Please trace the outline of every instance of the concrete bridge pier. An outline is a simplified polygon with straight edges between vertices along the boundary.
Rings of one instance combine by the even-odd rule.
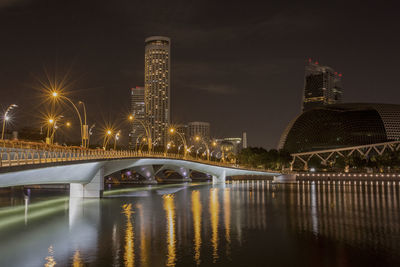
[[[218,176],[214,175],[212,175],[212,180],[213,184],[220,184],[225,183],[226,177],[226,172],[224,169]]]
[[[98,198],[102,197],[103,192],[104,188],[104,167],[101,167],[96,173],[90,182],[86,184],[76,183],[71,183],[70,186],[70,197],[72,198],[76,197],[81,198]]]

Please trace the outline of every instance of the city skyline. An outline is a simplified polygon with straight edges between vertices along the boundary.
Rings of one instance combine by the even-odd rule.
[[[33,103],[37,92],[31,88],[37,77],[44,75],[44,68],[62,75],[71,69],[70,77],[75,83],[71,97],[85,101],[92,121],[100,121],[113,112],[112,118],[128,113],[130,104],[126,96],[127,89],[143,83],[143,41],[147,36],[158,35],[170,36],[173,41],[171,89],[171,120],[178,123],[188,121],[208,121],[213,125],[214,136],[238,136],[244,130],[248,132],[250,146],[276,147],[281,133],[287,125],[300,111],[302,96],[304,69],[307,59],[311,57],[342,72],[346,91],[343,102],[376,102],[400,104],[395,70],[399,59],[395,51],[400,41],[393,33],[399,24],[393,8],[369,2],[362,6],[347,3],[344,10],[340,5],[303,3],[281,4],[270,5],[266,13],[266,4],[255,2],[251,5],[243,6],[234,0],[230,6],[208,2],[212,9],[207,8],[207,2],[200,5],[160,4],[160,9],[152,9],[152,5],[143,3],[134,6],[126,3],[117,7],[104,2],[80,4],[80,8],[76,10],[76,3],[63,1],[52,3],[45,1],[7,1],[0,5],[1,29],[3,33],[0,96],[3,107],[18,101],[15,126],[22,125],[26,121],[30,121],[32,108],[39,110],[39,106]],[[18,95],[28,95],[26,100],[18,99]],[[341,13],[341,20],[333,19],[337,13]],[[272,116],[278,112],[280,116]]]

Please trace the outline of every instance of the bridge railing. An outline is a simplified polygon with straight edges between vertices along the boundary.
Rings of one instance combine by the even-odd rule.
[[[90,160],[118,159],[139,157],[142,158],[163,158],[188,160],[206,164],[209,164],[223,167],[240,168],[238,165],[229,163],[207,160],[190,156],[185,157],[181,154],[177,154],[157,152],[153,152],[126,150],[115,150],[89,149],[73,146],[68,146],[50,145],[43,143],[28,142],[20,141],[0,140],[0,167],[8,167],[26,165],[41,164],[61,162],[81,161]],[[262,169],[251,169],[257,171],[267,171]],[[246,170],[250,170],[247,166]]]

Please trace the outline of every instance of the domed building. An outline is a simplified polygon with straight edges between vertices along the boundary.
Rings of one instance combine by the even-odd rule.
[[[350,103],[348,104],[339,104],[322,106],[304,112],[291,121],[283,133],[279,142],[278,149],[284,149],[292,153],[296,153],[353,146],[400,140],[400,105],[386,104]]]

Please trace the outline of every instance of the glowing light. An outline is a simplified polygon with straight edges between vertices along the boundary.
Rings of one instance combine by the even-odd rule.
[[[54,123],[54,119],[51,118],[47,121],[51,124]]]
[[[52,244],[48,249],[49,254],[50,255],[45,258],[46,262],[44,265],[46,267],[52,267],[56,265],[56,262],[53,255],[54,255],[54,250]]]
[[[70,121],[69,123],[68,121],[66,124],[67,127],[70,127],[71,125]]]
[[[200,265],[200,260],[201,242],[202,244],[201,237],[201,222],[202,216],[201,218],[202,206],[200,200],[200,193],[198,190],[194,190],[193,192],[192,190],[192,209],[193,217],[194,239],[194,259],[197,265]]]
[[[107,135],[111,135],[112,133],[112,131],[111,130],[107,130]]]
[[[58,92],[52,92],[52,96],[55,97],[59,96],[58,95]]]
[[[224,192],[224,214],[225,232],[225,237],[227,242],[228,248],[228,250],[231,242],[230,233],[231,226],[230,228],[230,225],[231,210],[230,197],[230,189],[228,188],[226,188]]]
[[[170,128],[170,130],[169,130],[172,135],[175,131],[175,129],[174,128]]]
[[[125,266],[133,267],[134,265],[135,256],[134,245],[134,229],[132,224],[132,220],[131,218],[133,213],[132,208],[132,204],[124,204],[122,207],[124,213],[126,218],[125,244],[124,249],[125,249],[124,256]]]
[[[218,258],[218,233],[219,213],[218,190],[217,188],[216,188],[212,188],[210,193],[210,207],[209,209],[211,222],[212,232],[212,236],[211,240],[213,249],[213,262],[215,263]]]
[[[73,258],[73,265],[71,266],[76,267],[83,267],[84,265],[81,257],[80,254],[79,250],[76,250],[76,251]]]
[[[132,115],[131,115],[129,116],[129,120],[132,120],[130,121],[134,120],[134,116]]]
[[[166,211],[167,231],[167,250],[168,252],[167,257],[167,261],[166,266],[175,266],[176,258],[176,250],[175,229],[175,209],[174,196],[173,194],[163,195],[164,209]]]

